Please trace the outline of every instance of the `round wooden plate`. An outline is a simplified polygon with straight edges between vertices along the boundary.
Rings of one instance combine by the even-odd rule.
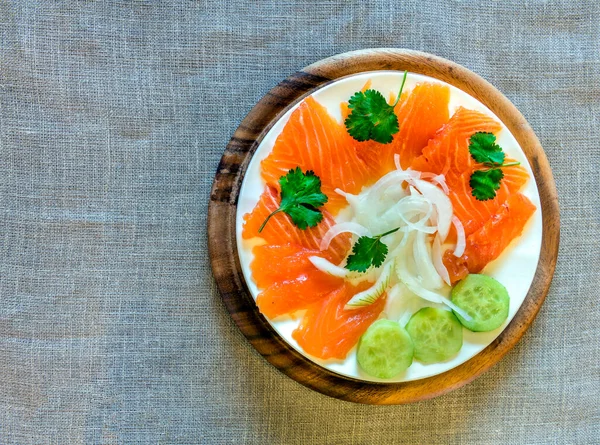
[[[434,397],[465,385],[497,363],[520,339],[537,314],[546,296],[555,268],[559,242],[559,211],[556,188],[550,167],[542,147],[526,120],[511,102],[489,83],[464,67],[444,59],[421,52],[396,49],[372,49],[345,53],[322,60],[303,69],[283,81],[264,96],[243,120],[227,146],[218,168],[211,193],[208,218],[209,252],[214,276],[223,300],[234,321],[256,350],[281,371],[305,386],[330,396],[349,401],[372,404],[403,404]],[[488,347],[468,361],[442,374],[420,380],[400,383],[371,383],[338,375],[314,363],[297,352],[282,339],[259,312],[243,278],[236,245],[236,206],[243,178],[250,160],[263,138],[275,122],[294,104],[317,89],[339,78],[362,72],[376,70],[406,70],[439,79],[455,86],[473,96],[490,109],[502,120],[516,138],[528,159],[534,173],[541,201],[543,228],[541,253],[533,283],[521,307],[509,325]]]

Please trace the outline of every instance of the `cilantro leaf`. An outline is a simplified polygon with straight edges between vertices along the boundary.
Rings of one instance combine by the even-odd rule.
[[[361,236],[353,246],[352,253],[347,259],[346,269],[351,271],[364,272],[371,266],[380,267],[384,262],[388,252],[388,247],[381,240],[382,237],[395,232],[400,228],[396,228],[383,234],[373,237]]]
[[[393,112],[394,107],[388,104],[382,94],[378,91],[370,89],[364,92],[357,92],[349,99],[349,107],[352,111],[350,115],[345,119],[345,124],[349,134],[355,139],[359,141],[375,140],[375,141],[386,144],[392,142],[392,135],[399,131],[397,115]]]
[[[496,196],[496,192],[500,187],[500,183],[504,176],[502,168],[521,164],[518,162],[504,163],[505,159],[505,154],[500,146],[495,143],[496,139],[495,135],[491,133],[481,132],[477,132],[470,137],[469,150],[472,157],[476,162],[484,164],[487,169],[480,169],[472,173],[469,183],[472,190],[472,194],[477,200],[484,201],[492,199]]]
[[[292,206],[287,208],[283,211],[289,215],[296,226],[303,230],[307,229],[309,227],[314,227],[322,221],[323,217],[322,213],[318,210],[302,205],[298,205],[296,206]]]
[[[472,173],[469,184],[472,189],[472,194],[477,200],[484,201],[492,199],[496,196],[496,192],[500,187],[500,182],[504,175],[502,170],[499,167],[487,170],[477,170]]]
[[[315,207],[322,207],[328,200],[327,196],[321,192],[321,181],[319,177],[315,175],[313,171],[308,171],[304,174],[299,166],[290,170],[287,175],[281,177],[279,181],[281,188],[282,201],[280,206],[284,208],[288,208],[302,204],[309,205]]]
[[[300,167],[296,167],[280,178],[279,182],[281,187],[281,200],[280,207],[269,215],[258,230],[259,234],[263,229],[271,217],[280,212],[288,214],[296,226],[303,230],[309,227],[314,227],[323,220],[323,216],[321,212],[318,208],[324,205],[328,200],[327,196],[321,192],[321,181],[319,177],[315,175],[313,171],[309,171],[303,173]]]
[[[348,106],[351,112],[345,120],[345,125],[349,134],[358,141],[362,141],[373,140],[385,144],[391,143],[393,139],[393,135],[399,131],[399,126],[398,119],[394,111],[395,107],[398,102],[406,80],[407,74],[405,70],[403,81],[396,102],[390,105],[379,91],[371,89],[355,93],[349,100]]]
[[[504,161],[505,155],[500,146],[495,143],[496,137],[493,133],[477,132],[471,136],[470,140],[469,149],[470,154],[476,162],[488,164],[491,166],[501,165]]]

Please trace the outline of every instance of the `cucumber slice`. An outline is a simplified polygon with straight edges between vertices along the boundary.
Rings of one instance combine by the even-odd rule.
[[[451,299],[454,304],[465,311],[473,320],[465,320],[460,314],[456,313],[459,320],[467,329],[477,332],[485,332],[493,330],[501,326],[508,317],[510,301],[509,295],[506,289],[503,285],[493,278],[485,275],[475,274],[470,274],[453,288],[451,294]]]
[[[360,366],[366,373],[377,378],[386,379],[394,377],[407,369],[412,364],[414,347],[411,338],[403,327],[396,322],[390,320],[382,319],[373,323],[361,337],[358,344],[357,355],[357,359]]]
[[[426,307],[421,309],[412,316],[407,325],[406,329],[412,340],[415,348],[414,355],[416,359],[426,364],[446,361],[455,355],[461,349],[463,342],[463,338],[462,325],[456,317],[451,311],[430,307]]]

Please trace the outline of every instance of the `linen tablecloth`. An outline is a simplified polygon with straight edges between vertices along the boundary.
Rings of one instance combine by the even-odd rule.
[[[183,444],[202,443],[321,444],[462,443],[499,444],[600,443],[600,335],[598,331],[600,271],[600,6],[597,1],[331,1],[58,1],[0,0],[0,444]],[[525,115],[545,148],[557,182],[562,218],[562,236],[556,276],[540,314],[520,343],[499,364],[468,386],[436,399],[407,406],[375,407],[342,402],[308,390],[273,368],[252,348],[233,323],[217,294],[208,261],[206,225],[210,185],[225,145],[244,115],[275,83],[308,64],[337,53],[369,47],[402,47],[430,52],[465,65],[498,87]]]

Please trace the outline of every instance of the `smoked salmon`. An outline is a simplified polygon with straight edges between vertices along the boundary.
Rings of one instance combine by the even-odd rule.
[[[294,244],[284,245],[262,245],[254,247],[253,251],[254,257],[250,266],[253,278],[261,292],[257,298],[257,304],[261,312],[270,319],[286,314],[291,314],[296,311],[305,308],[342,284],[343,280],[329,275],[320,271],[310,262],[309,258],[314,255],[321,256],[321,251],[308,249]]]
[[[314,268],[309,259],[312,256],[323,256],[319,250],[305,248],[296,244],[270,245],[266,244],[257,246],[253,248],[253,259],[250,265],[253,278],[260,290],[270,286],[274,283],[284,281],[296,277]]]
[[[473,159],[469,151],[470,137],[478,132],[498,133],[501,129],[501,125],[487,115],[480,112],[460,107],[423,150],[422,155],[414,159],[411,165],[412,169],[424,172],[443,174],[450,191],[449,195],[453,206],[454,213],[464,226],[465,234],[469,235],[477,230],[492,216],[511,193],[518,192],[528,179],[528,174],[522,166],[512,166],[503,168],[504,177],[495,199],[484,201],[477,200],[473,195],[469,183],[471,175],[475,169],[481,168],[481,164],[477,164]],[[512,162],[507,158],[506,163]]]
[[[324,207],[334,215],[346,204],[345,198],[333,192],[337,187],[349,193],[358,193],[369,180],[369,170],[364,161],[357,156],[352,140],[344,126],[330,115],[325,107],[309,96],[292,113],[284,128],[278,137],[271,152],[261,163],[262,176],[266,183],[279,190],[279,178],[287,174],[289,170],[298,166],[304,171],[311,170],[321,179],[322,190],[330,199]]]
[[[469,235],[477,230],[496,213],[501,204],[503,204],[510,195],[519,191],[529,178],[528,172],[521,166],[511,166],[502,169],[504,176],[501,182],[495,198],[485,201],[479,201],[473,196],[469,182],[473,170],[466,171],[449,187],[450,191],[449,196],[453,206],[453,211],[463,225],[465,231],[465,235]],[[512,161],[507,159],[507,163]]]
[[[242,233],[243,239],[250,239],[254,237],[261,237],[270,245],[295,244],[309,249],[318,250],[320,242],[324,235],[335,222],[328,210],[323,210],[323,221],[315,227],[303,230],[295,226],[287,214],[280,212],[272,217],[259,234],[258,230],[265,220],[271,213],[279,208],[280,200],[279,194],[275,188],[267,186],[261,196],[256,206],[251,213],[245,215]],[[346,234],[335,238],[327,250],[320,254],[337,265],[345,256],[350,247],[350,236]]]
[[[460,258],[455,257],[450,250],[444,254],[443,262],[448,271],[452,283],[464,278],[468,273],[478,273],[490,262],[497,258],[516,237],[520,236],[527,222],[534,212],[536,208],[526,196],[516,193],[509,196],[505,203],[501,205],[497,213],[490,218],[479,230],[467,237],[465,252]]]
[[[469,151],[469,140],[474,133],[481,132],[498,133],[502,127],[493,119],[487,115],[480,112],[459,107],[450,119],[427,144],[423,149],[422,154],[413,160],[411,168],[418,171],[445,175],[446,184],[451,187],[460,177],[464,172],[472,170],[475,163]]]
[[[403,93],[394,110],[398,118],[399,130],[393,137],[391,144],[382,144],[372,141],[359,142],[352,140],[359,158],[363,160],[370,170],[372,182],[395,168],[394,155],[399,153],[400,163],[403,169],[410,167],[413,159],[420,155],[423,149],[441,126],[448,122],[449,116],[448,106],[450,95],[450,90],[448,86],[436,83],[419,83],[411,91]],[[342,114],[348,114],[347,110],[342,109]],[[391,105],[396,97],[390,98]]]
[[[343,279],[331,276],[315,269],[309,270],[295,277],[290,277],[284,280],[275,282],[257,295],[256,303],[261,313],[270,319],[287,314],[292,314],[298,310],[305,309],[313,303],[320,305],[322,304],[321,300],[329,293],[343,284]]]
[[[358,341],[360,337],[366,330],[379,316],[385,305],[386,297],[381,297],[374,304],[357,309],[343,309],[347,302],[357,293],[369,287],[369,283],[355,286],[346,283],[334,290],[326,296],[325,300],[310,307],[302,319],[298,328],[292,332],[292,336],[304,351],[316,357],[323,359],[344,359],[347,354]]]

